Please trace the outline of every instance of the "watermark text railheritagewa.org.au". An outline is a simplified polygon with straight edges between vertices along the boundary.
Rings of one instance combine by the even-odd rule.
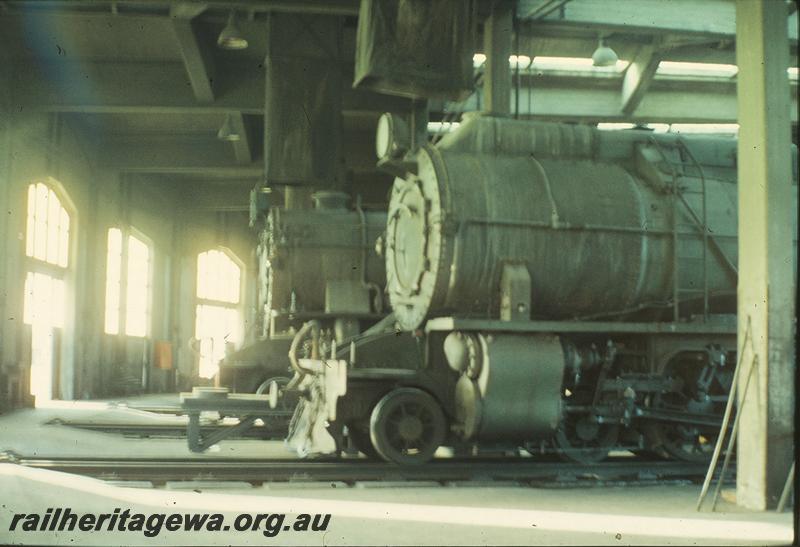
[[[258,514],[242,513],[228,519],[221,513],[158,513],[146,514],[117,508],[111,513],[74,513],[69,507],[63,508],[47,508],[46,513],[14,513],[8,531],[17,532],[58,532],[71,531],[90,532],[97,531],[142,534],[147,537],[157,537],[162,531],[173,532],[185,531],[210,532],[260,532],[267,537],[274,537],[283,532],[326,531],[330,522],[331,514],[299,514],[293,519],[287,520],[285,513],[264,513]]]

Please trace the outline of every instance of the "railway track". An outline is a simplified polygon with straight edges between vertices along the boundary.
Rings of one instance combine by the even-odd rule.
[[[189,459],[53,459],[6,456],[0,459],[27,467],[72,473],[106,480],[125,481],[148,481],[157,486],[176,481],[226,481],[245,482],[257,485],[269,483],[334,482],[349,485],[367,482],[409,483],[423,481],[446,485],[451,483],[494,484],[513,484],[552,487],[603,485],[625,486],[682,482],[687,483],[701,480],[706,470],[705,464],[662,461],[655,462],[631,461],[628,457],[587,466],[582,464],[524,459],[440,459],[423,466],[403,466],[360,459],[319,460]]]
[[[49,425],[60,425],[90,431],[119,435],[132,438],[186,438],[187,425],[188,421],[172,423],[161,423],[101,422],[82,420],[72,420],[57,418],[45,423]],[[235,437],[267,440],[281,440],[285,438],[291,413],[276,413],[273,418],[240,433]],[[231,425],[206,424],[199,427],[202,435],[208,436],[231,427]]]

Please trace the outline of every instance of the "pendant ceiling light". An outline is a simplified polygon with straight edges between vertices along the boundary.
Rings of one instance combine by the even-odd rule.
[[[217,42],[219,48],[231,50],[242,50],[248,48],[248,42],[241,33],[236,22],[235,12],[231,11],[226,25],[219,35]]]
[[[615,51],[609,47],[605,45],[604,39],[600,37],[598,46],[592,56],[593,66],[600,67],[608,67],[616,65],[618,57]]]
[[[217,138],[224,141],[234,142],[240,140],[241,136],[235,128],[230,114],[227,114],[223,124],[219,130],[217,134]]]

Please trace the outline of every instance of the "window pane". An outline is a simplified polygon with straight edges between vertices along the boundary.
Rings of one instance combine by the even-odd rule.
[[[207,378],[212,377],[217,371],[219,361],[226,356],[226,344],[238,344],[241,339],[238,310],[229,307],[209,305],[196,305],[196,332],[195,336],[200,342],[200,376]]]
[[[125,333],[129,336],[143,336],[147,335],[149,303],[150,249],[145,243],[133,236],[128,236],[128,254]]]
[[[225,277],[226,282],[222,285],[227,289],[224,300],[233,303],[238,303],[240,291],[240,269],[234,262],[227,257],[226,257],[227,271]]]
[[[121,264],[121,231],[117,228],[110,228],[108,232],[107,245],[107,258],[105,308],[105,332],[108,334],[119,334],[120,302]]]
[[[211,274],[210,269],[211,258],[214,251],[209,251],[201,254],[198,257],[197,280],[197,297],[209,299],[211,298],[210,294],[211,292],[210,288],[213,284],[210,278]]]
[[[38,183],[36,186],[36,199],[35,222],[34,235],[35,233],[34,246],[34,252],[33,256],[38,259],[46,260],[47,214],[47,207],[48,189],[44,184]]]
[[[34,248],[34,233],[35,227],[34,223],[35,219],[36,189],[35,184],[30,184],[28,190],[27,217],[26,250],[26,256],[33,256]]]
[[[53,264],[58,264],[59,229],[59,225],[61,214],[61,209],[59,201],[53,190],[49,190],[48,199],[46,249],[46,261]]]
[[[241,269],[226,253],[218,250],[211,250],[198,254],[197,271],[197,297],[207,300],[217,301],[221,305],[199,304],[196,308],[196,337],[200,343],[200,376],[211,378],[217,371],[219,361],[225,357],[227,344],[236,344],[241,341],[240,324],[240,313],[236,306],[240,299]]]
[[[28,193],[28,201],[26,225],[26,255],[53,264],[66,267],[68,263],[69,239],[69,227],[70,221],[68,213],[63,207],[55,192],[42,182],[29,185]]]
[[[240,298],[240,280],[241,272],[239,267],[226,253],[216,250],[211,250],[198,255],[197,280],[197,297],[205,299],[237,304]]]

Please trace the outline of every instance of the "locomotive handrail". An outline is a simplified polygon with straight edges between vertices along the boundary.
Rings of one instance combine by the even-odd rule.
[[[678,185],[678,174],[675,168],[675,164],[669,159],[660,143],[651,135],[649,139],[670,170],[672,180],[671,191],[671,201],[673,208],[672,234],[674,251],[673,256],[673,300],[674,318],[677,322],[679,315],[680,290],[679,273],[678,248],[679,235],[683,235],[678,232],[677,203],[680,202],[689,214],[691,219],[699,230],[703,241],[703,290],[704,316],[708,315],[709,309],[708,302],[709,298],[708,283],[708,266],[707,251],[710,243],[716,252],[729,273],[733,275],[733,282],[738,279],[738,271],[726,255],[717,241],[709,232],[707,224],[706,193],[706,182],[704,173],[700,164],[681,138],[676,139],[673,145],[676,149],[684,151],[698,171],[701,185],[703,219],[699,218],[694,210],[687,201]]]
[[[738,269],[729,259],[717,242],[715,237],[709,234],[706,240],[710,241],[717,252],[723,263],[735,277],[734,279],[738,278]],[[699,220],[689,204],[686,201],[682,194],[678,193],[677,195],[688,211],[696,223],[701,226],[700,220]]]
[[[381,313],[383,310],[383,303],[382,292],[380,288],[377,284],[369,282],[367,274],[368,260],[368,241],[366,216],[361,206],[361,196],[359,194],[356,200],[355,209],[359,217],[362,246],[362,256],[361,283],[367,290],[375,292],[375,297],[373,302],[376,312]]]

